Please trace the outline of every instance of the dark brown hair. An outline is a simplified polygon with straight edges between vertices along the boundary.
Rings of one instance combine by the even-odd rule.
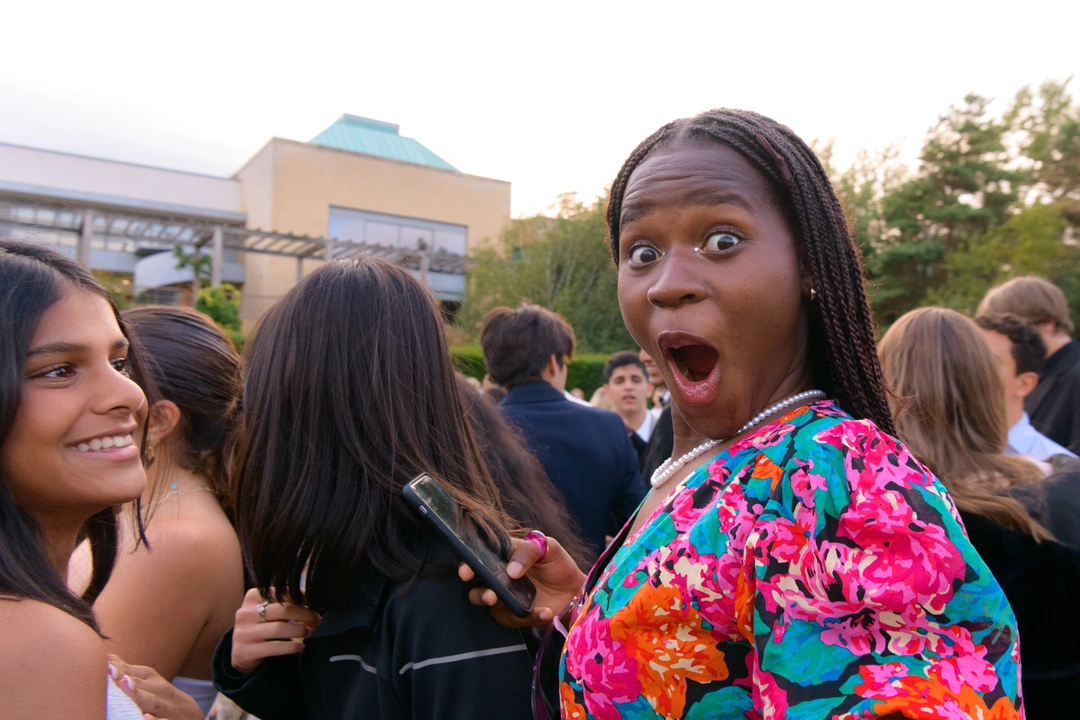
[[[1045,361],[1047,349],[1045,342],[1035,326],[1014,315],[1002,314],[990,314],[976,317],[975,322],[980,328],[998,333],[1008,338],[1011,344],[1010,352],[1015,362],[1017,375],[1028,372],[1039,373]]]
[[[561,315],[540,306],[523,303],[516,308],[498,307],[488,312],[482,320],[481,343],[486,367],[492,379],[498,384],[509,389],[538,378],[553,354],[561,367],[563,362],[574,355],[575,339],[573,328]]]
[[[522,529],[536,529],[558,540],[583,570],[588,570],[598,553],[581,539],[576,524],[567,510],[565,500],[549,479],[540,461],[532,454],[518,431],[506,420],[488,397],[472,388],[463,378],[459,378],[459,385],[470,426],[478,441],[483,458],[499,492],[506,512]]]
[[[1022,458],[1003,455],[1007,434],[1004,394],[996,360],[981,333],[970,319],[953,310],[930,307],[907,312],[892,325],[880,343],[881,362],[897,402],[896,422],[900,441],[942,481],[960,510],[983,516],[1003,526],[1023,530],[1038,540],[1054,539],[1017,500],[998,494],[1012,488],[1037,483],[1043,476],[1034,464]]]
[[[26,357],[41,317],[69,288],[87,292],[108,301],[122,333],[130,340],[127,370],[151,398],[154,392],[139,371],[140,350],[136,339],[128,331],[109,292],[80,264],[47,247],[0,239],[0,447],[10,430],[20,404]],[[0,474],[0,594],[40,601],[61,609],[99,631],[91,606],[104,587],[114,567],[119,545],[119,522],[116,508],[104,508],[87,521],[82,533],[91,543],[92,573],[87,589],[79,598],[68,589],[65,578],[60,578],[42,549],[37,525],[31,516],[18,506],[4,479]],[[135,499],[134,527],[138,542],[146,542],[141,513],[141,499]]]
[[[247,366],[232,492],[238,533],[254,584],[266,597],[300,599],[313,608],[342,607],[348,602],[360,567],[366,561],[387,577],[405,581],[431,566],[425,553],[431,533],[401,498],[402,487],[420,473],[429,473],[442,483],[463,510],[463,520],[494,543],[507,544],[504,528],[509,523],[465,416],[439,312],[428,290],[406,270],[376,257],[327,263],[304,278],[269,310],[245,350]],[[301,577],[306,567],[306,589],[301,593]]]
[[[789,128],[757,113],[722,108],[666,124],[641,143],[626,160],[612,186],[607,211],[610,246],[617,265],[622,205],[629,179],[641,162],[658,147],[684,139],[700,139],[730,147],[748,160],[770,184],[779,208],[784,212],[793,231],[798,250],[808,264],[817,298],[809,307],[809,353],[816,386],[835,398],[842,408],[856,418],[870,418],[885,432],[895,433],[885,386],[875,347],[874,321],[865,293],[859,252],[849,233],[843,210],[823,167],[813,151]]]
[[[979,306],[977,315],[990,314],[1013,314],[1032,324],[1053,322],[1057,330],[1071,336],[1075,329],[1069,314],[1068,302],[1060,288],[1048,280],[1034,275],[1029,275],[1012,279],[989,290]]]
[[[603,368],[602,374],[604,383],[607,384],[615,370],[621,367],[630,365],[637,366],[641,371],[647,383],[648,380],[648,371],[644,362],[640,360],[640,353],[631,351],[621,351],[611,355],[606,362]]]
[[[221,497],[227,492],[226,452],[232,438],[242,386],[241,363],[231,341],[208,317],[190,308],[158,306],[147,306],[124,311],[122,316],[131,330],[139,339],[144,349],[144,365],[148,374],[152,375],[161,399],[175,403],[182,415],[174,437],[166,445],[176,453],[175,460],[184,468],[197,471],[209,479],[213,490]]]

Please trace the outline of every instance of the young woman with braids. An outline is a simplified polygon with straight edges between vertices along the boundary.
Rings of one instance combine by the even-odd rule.
[[[1008,427],[998,365],[984,337],[974,321],[950,309],[928,307],[909,312],[897,320],[881,340],[878,351],[895,400],[897,435],[944,483],[960,512],[969,537],[1001,585],[1016,615],[1021,638],[1022,682],[1027,720],[1075,717],[1075,693],[1080,680],[1080,662],[1074,649],[1080,645],[1080,616],[1076,611],[1076,591],[1080,584],[1080,554],[1061,543],[1032,515],[1047,515],[1049,499],[1043,492],[1057,486],[1057,477],[1044,483],[1051,466],[1023,456],[1004,456]]]
[[[190,308],[150,306],[126,310],[121,316],[144,350],[143,374],[151,377],[159,397],[149,413],[148,433],[154,460],[148,468],[143,504],[148,510],[146,529],[149,546],[138,547],[125,534],[115,572],[93,606],[111,650],[125,659],[151,667],[197,701],[205,716],[218,693],[210,680],[211,657],[219,639],[230,627],[244,594],[244,571],[238,538],[220,502],[226,496],[226,454],[234,429],[242,386],[241,361],[228,337],[204,315]],[[71,585],[78,586],[74,572],[90,567],[89,549],[84,542],[72,561]]]
[[[895,438],[857,252],[826,174],[813,153],[790,129],[754,113],[720,109],[664,126],[635,149],[614,180],[607,217],[623,316],[634,339],[658,364],[673,398],[674,456],[652,476],[653,490],[586,578],[554,542],[517,542],[511,576],[527,571],[539,590],[531,623],[560,619],[570,629],[559,667],[558,700],[563,718],[1021,718],[1016,622],[1001,589],[970,543],[944,487]],[[472,589],[473,602],[490,604],[500,621],[514,623],[489,590]],[[537,697],[538,717],[552,711]]]
[[[0,638],[0,712],[6,720],[49,718],[129,720],[154,717],[184,720],[203,717],[196,704],[149,668],[129,665],[109,655],[91,604],[101,595],[116,561],[116,548],[122,538],[118,507],[140,497],[146,485],[139,431],[146,413],[146,395],[131,376],[139,377],[138,352],[107,290],[79,264],[47,248],[0,239]],[[69,560],[80,536],[87,536],[95,551],[86,591],[75,595],[65,584]],[[128,531],[145,543],[139,510],[136,502]]]

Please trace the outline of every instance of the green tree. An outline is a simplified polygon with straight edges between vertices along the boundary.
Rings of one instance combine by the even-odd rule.
[[[200,289],[195,305],[196,310],[207,315],[226,331],[239,332],[241,327],[239,314],[241,293],[235,286],[225,283],[215,288],[205,287]]]
[[[204,283],[211,281],[212,267],[212,259],[210,255],[206,253],[186,253],[181,245],[175,245],[173,249],[173,255],[176,260],[175,269],[180,270],[190,268],[194,271],[199,279]]]
[[[1037,94],[1028,86],[1019,91],[1005,116],[1005,121],[1013,126],[1021,156],[1027,159],[1036,191],[1053,199],[1080,198],[1080,102],[1074,102],[1068,91],[1070,79],[1063,81],[1048,81],[1042,84]]]
[[[883,322],[890,323],[901,314],[921,304],[931,292],[952,282],[951,273],[966,267],[957,257],[968,251],[970,243],[1006,221],[1016,203],[1025,174],[1009,167],[1010,158],[1004,140],[1011,127],[1005,120],[988,116],[989,100],[974,94],[966,96],[964,105],[952,107],[931,130],[920,154],[921,165],[915,174],[882,198],[881,212],[887,231],[871,265],[876,313]]]
[[[542,215],[513,220],[493,246],[476,252],[461,318],[467,329],[475,333],[484,314],[496,305],[514,306],[523,301],[533,302],[562,314],[573,325],[581,352],[608,352],[635,347],[622,321],[616,290],[616,272],[606,243],[605,202],[599,198],[590,205],[583,204],[572,194],[560,195],[555,216]]]

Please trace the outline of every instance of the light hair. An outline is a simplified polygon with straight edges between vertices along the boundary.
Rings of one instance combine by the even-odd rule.
[[[894,414],[898,437],[945,485],[960,510],[983,516],[1000,525],[1028,532],[1038,541],[1054,539],[1050,532],[1037,522],[1017,500],[996,493],[1015,487],[1037,483],[1043,478],[1040,469],[1028,460],[1003,455],[1007,434],[1004,394],[994,356],[977,326],[968,318],[952,310],[932,307],[915,310],[902,316],[887,332],[878,347],[884,373],[893,395]]]
[[[1028,275],[1010,280],[989,290],[978,307],[977,315],[994,314],[1013,314],[1034,325],[1053,321],[1057,330],[1071,336],[1076,328],[1070,318],[1068,305],[1065,295],[1059,287],[1044,278],[1034,275]]]

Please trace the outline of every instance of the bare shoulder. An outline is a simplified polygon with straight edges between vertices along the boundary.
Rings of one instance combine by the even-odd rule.
[[[243,573],[241,549],[235,532],[223,513],[203,516],[191,513],[153,517],[147,527],[148,549],[144,547],[121,558],[117,568],[117,575],[127,575],[126,569],[137,568],[141,577],[151,576],[159,586],[184,587],[188,594],[208,589],[222,579],[227,579],[234,575],[242,581]]]
[[[93,717],[104,716],[105,688],[107,673],[105,643],[92,628],[63,610],[35,600],[0,599],[0,631],[4,638],[4,652],[0,654],[0,695],[5,698],[5,717]]]

